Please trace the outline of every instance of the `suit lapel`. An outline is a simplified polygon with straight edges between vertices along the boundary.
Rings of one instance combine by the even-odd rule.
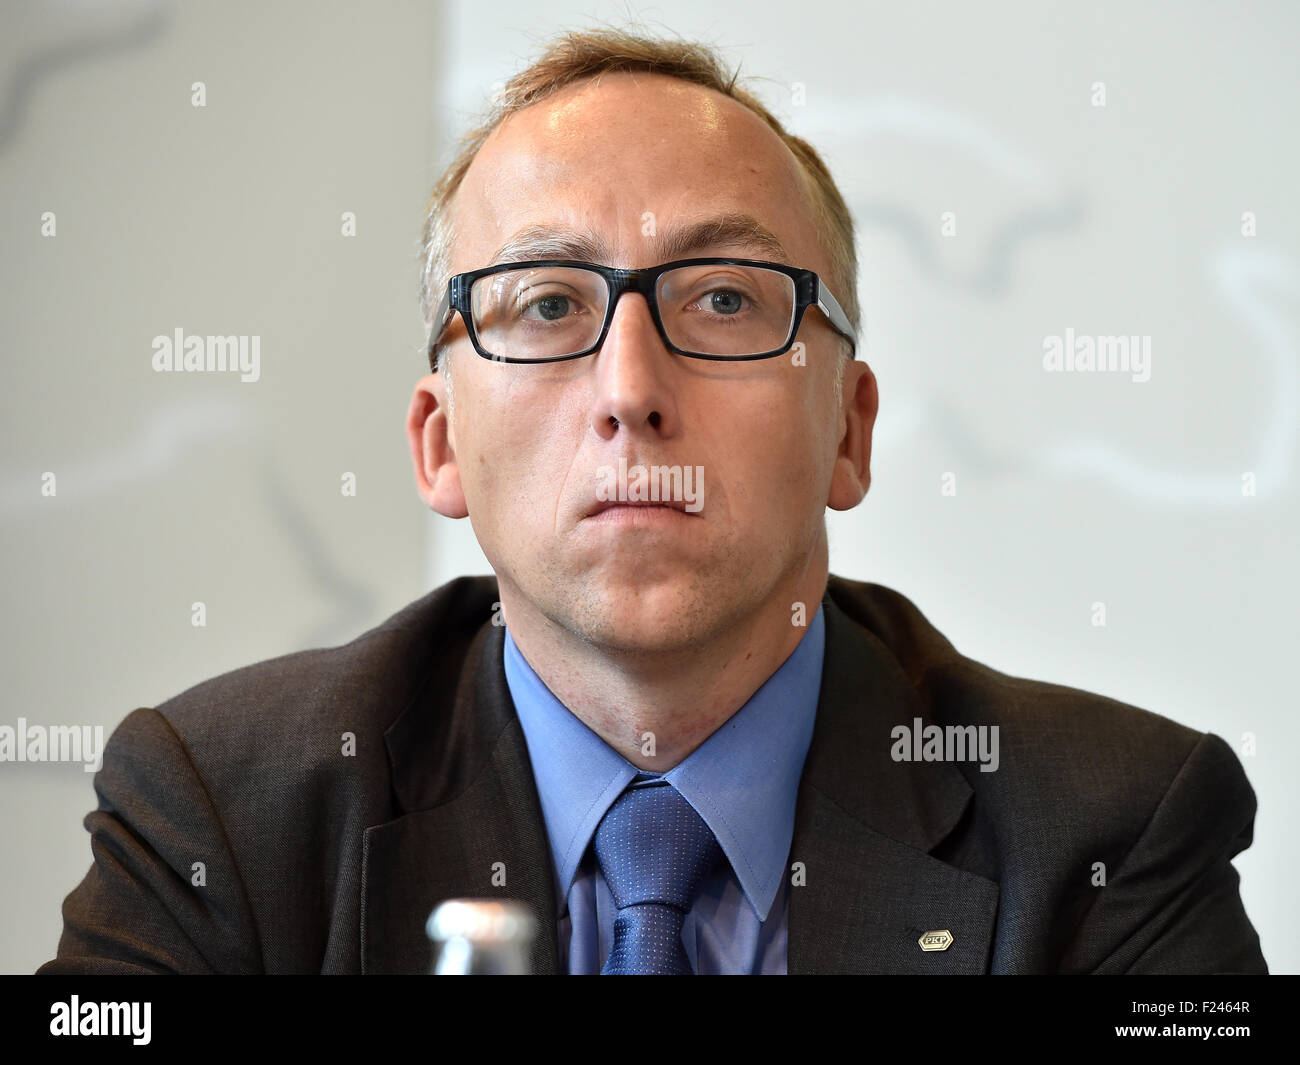
[[[367,973],[429,973],[433,951],[424,929],[429,914],[440,901],[455,897],[513,899],[529,904],[538,923],[531,960],[534,973],[559,973],[555,899],[549,849],[523,734],[509,696],[502,663],[503,628],[485,624],[464,653],[450,716],[442,705],[451,686],[434,670],[406,713],[385,733],[394,790],[403,815],[364,831],[362,901],[362,972]]]
[[[928,710],[885,645],[874,634],[846,617],[829,595],[824,599],[826,650],[816,724],[800,786],[790,859],[797,866],[789,893],[788,970],[791,974],[842,972],[865,973],[985,973],[998,901],[998,885],[940,861],[929,853],[955,828],[971,797],[971,788],[955,764],[940,762],[895,762],[891,757],[891,729],[919,717],[931,724]],[[923,951],[918,941],[926,932],[949,931],[953,941],[945,951]]]

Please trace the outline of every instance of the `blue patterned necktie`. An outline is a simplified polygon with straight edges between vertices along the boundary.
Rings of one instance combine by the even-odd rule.
[[[640,773],[607,812],[595,832],[594,851],[617,908],[613,944],[601,975],[691,975],[692,970],[681,939],[684,920],[723,853],[711,829],[683,796],[667,780]]]

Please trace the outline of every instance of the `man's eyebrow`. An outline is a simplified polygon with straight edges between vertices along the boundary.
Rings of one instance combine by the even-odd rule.
[[[650,240],[650,261],[637,264],[642,266],[689,257],[710,249],[732,248],[744,250],[745,257],[766,258],[790,264],[789,256],[779,239],[752,216],[741,213],[733,213],[701,221],[667,228]],[[572,259],[609,265],[613,258],[609,243],[595,230],[576,230],[561,226],[533,225],[518,231],[497,250],[489,265],[540,259]]]
[[[740,248],[759,254],[749,257],[770,258],[789,264],[789,256],[779,239],[756,219],[744,213],[734,213],[679,227],[666,228],[654,244],[658,260],[665,261],[689,257],[706,249],[723,247]]]
[[[599,263],[610,258],[609,248],[601,234],[591,230],[575,230],[560,226],[532,225],[517,232],[500,247],[488,265],[493,266],[504,263],[541,259],[572,259]]]

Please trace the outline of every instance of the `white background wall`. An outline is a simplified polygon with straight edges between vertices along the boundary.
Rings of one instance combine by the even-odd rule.
[[[865,345],[882,392],[870,495],[855,512],[830,517],[833,572],[901,590],[965,653],[1005,671],[1095,690],[1258,748],[1242,758],[1260,801],[1255,845],[1237,860],[1243,895],[1273,971],[1300,972],[1300,936],[1291,901],[1298,866],[1290,753],[1300,741],[1288,668],[1295,638],[1300,270],[1297,13],[1293,5],[1123,4],[592,3],[495,1],[491,4],[54,4],[0,14],[0,314],[6,370],[0,488],[6,722],[105,724],[227,668],[303,647],[347,640],[450,576],[488,570],[467,525],[429,516],[414,494],[401,423],[422,359],[414,258],[421,208],[451,138],[554,31],[639,16],[644,26],[717,43],[789,126],[822,149],[858,220]],[[28,972],[54,953],[61,901],[91,860],[80,818],[95,805],[89,776],[76,765],[2,765],[0,771],[0,970]],[[180,326],[193,333],[262,335],[260,382],[152,373],[151,338]],[[1043,371],[1043,338],[1066,331],[1151,336],[1151,380]],[[58,212],[58,238],[40,237],[40,213]],[[40,497],[40,474],[58,471],[58,497]],[[358,236],[340,236],[340,212],[357,212]],[[190,626],[192,601],[208,603],[207,628]],[[193,81],[207,81],[208,107],[190,106]],[[357,498],[340,496],[342,472],[358,474]],[[957,235],[940,235],[942,212],[956,212]],[[1244,211],[1257,216],[1257,236],[1241,235]],[[957,496],[940,494],[944,473],[956,474]],[[1106,107],[1092,106],[1093,83],[1105,83]]]

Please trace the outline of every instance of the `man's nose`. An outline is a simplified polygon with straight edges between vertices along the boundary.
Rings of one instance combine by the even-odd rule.
[[[595,389],[591,413],[591,424],[596,433],[604,439],[612,439],[620,431],[634,435],[645,433],[662,439],[678,432],[678,414],[672,387],[677,356],[667,349],[654,323],[647,300],[638,292],[626,292],[619,298],[603,345],[595,354]]]

